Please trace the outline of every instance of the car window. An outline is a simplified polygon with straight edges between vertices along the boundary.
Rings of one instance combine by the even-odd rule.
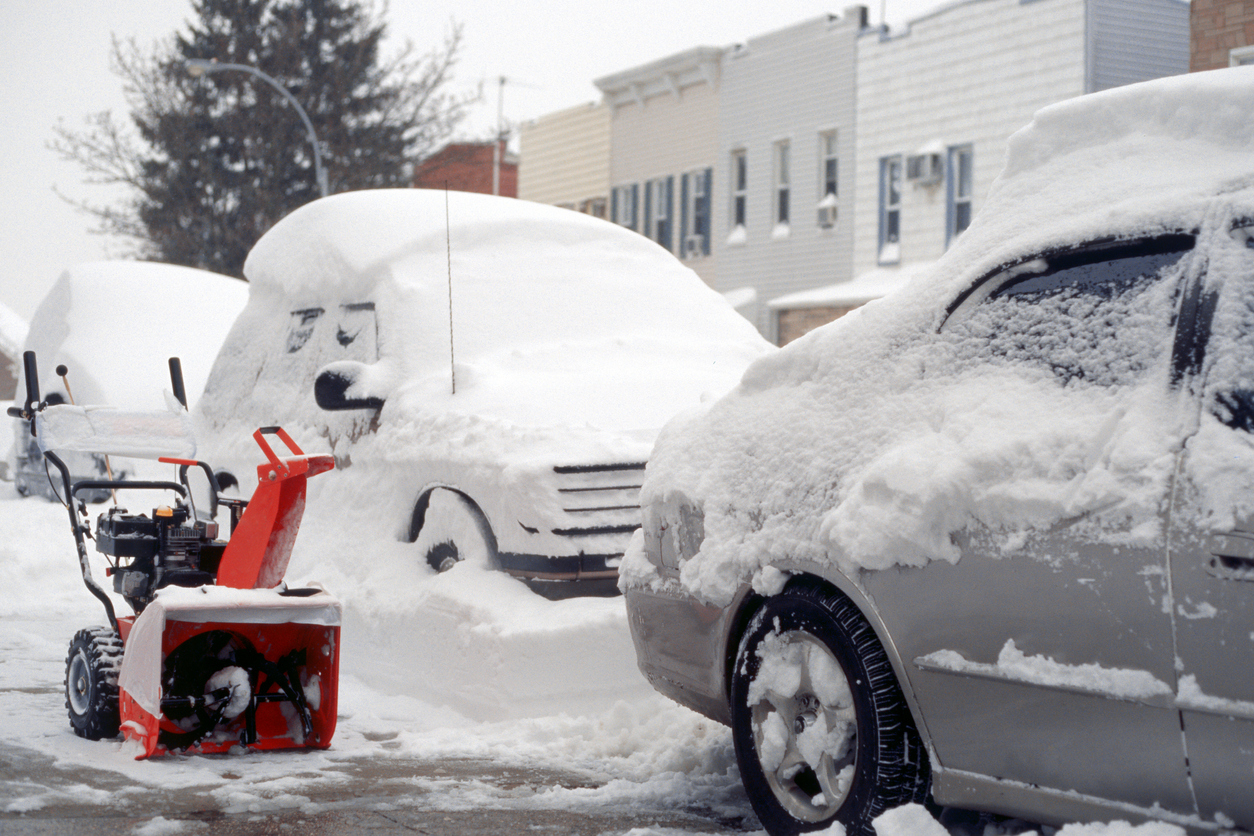
[[[946,340],[955,346],[960,362],[1024,364],[1048,370],[1064,382],[1080,381],[1107,386],[1131,382],[1170,355],[1178,293],[1184,271],[1183,262],[1193,245],[1193,236],[1171,235],[1158,238],[1077,249],[1031,259],[986,278],[955,309],[942,329]]]
[[[338,360],[355,360],[366,364],[378,361],[376,306],[371,302],[340,305],[329,310],[321,307],[304,308],[291,311],[285,348],[288,355],[313,352],[317,357],[307,360],[320,366]]]

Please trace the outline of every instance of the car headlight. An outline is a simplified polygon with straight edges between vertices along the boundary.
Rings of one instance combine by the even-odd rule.
[[[701,508],[680,492],[669,492],[663,499],[649,503],[644,512],[645,550],[651,562],[664,568],[677,569],[699,551],[704,539],[704,518]]]

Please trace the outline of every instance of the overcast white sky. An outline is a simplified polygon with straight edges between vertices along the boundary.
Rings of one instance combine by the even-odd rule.
[[[113,202],[107,189],[85,185],[80,167],[60,161],[46,146],[58,121],[79,129],[87,115],[105,110],[126,114],[120,80],[109,71],[110,37],[136,38],[145,46],[185,28],[192,11],[189,0],[0,0],[5,25],[0,29],[0,68],[4,93],[0,138],[0,193],[2,197],[0,301],[27,318],[66,265],[122,254],[123,243],[89,233],[95,223],[57,197],[52,189],[96,203]],[[422,49],[439,45],[452,19],[464,26],[464,46],[452,89],[470,92],[483,85],[484,99],[465,128],[467,136],[485,137],[496,123],[498,78],[505,76],[503,111],[506,121],[515,123],[600,98],[591,80],[697,46],[723,46],[826,13],[841,13],[845,5],[817,0],[725,0],[721,2],[675,3],[671,0],[439,0],[394,0],[386,18],[394,51],[406,39]],[[941,4],[942,0],[872,0],[867,4],[874,23],[884,15],[895,26]]]

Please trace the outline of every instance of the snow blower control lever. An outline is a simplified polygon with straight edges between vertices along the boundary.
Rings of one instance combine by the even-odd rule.
[[[66,703],[73,729],[92,740],[121,734],[138,747],[137,758],[181,748],[216,753],[240,745],[262,749],[329,746],[335,728],[338,682],[340,603],[319,588],[288,589],[283,581],[304,507],[307,477],[333,468],[330,455],[305,455],[282,428],[264,427],[253,435],[267,460],[258,467],[258,483],[250,500],[223,497],[211,466],[197,459],[179,359],[168,361],[174,402],[166,411],[134,412],[41,401],[35,353],[24,353],[26,401],[8,412],[26,422],[46,461],[58,470],[85,585],[103,604],[110,625],[81,630],[71,643],[66,676]],[[73,479],[58,451],[154,459],[177,467],[177,481]],[[111,493],[164,492],[170,504],[157,504],[149,514],[133,514],[115,504],[97,517],[93,536],[83,495],[97,496]],[[135,615],[117,617],[111,596],[94,580],[86,540],[106,559],[105,575]],[[189,473],[203,470],[209,499],[198,509]],[[218,508],[230,509],[230,539],[219,539]],[[292,455],[279,458],[265,438],[275,434]]]

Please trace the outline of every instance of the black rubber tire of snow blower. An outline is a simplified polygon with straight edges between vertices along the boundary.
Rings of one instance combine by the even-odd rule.
[[[817,582],[805,579],[792,582],[783,592],[767,600],[751,620],[739,644],[732,674],[731,709],[733,740],[743,783],[755,811],[770,836],[787,836],[829,827],[835,821],[841,822],[850,836],[876,836],[871,821],[883,811],[910,802],[924,803],[929,794],[930,774],[928,759],[889,660],[869,623],[847,597]],[[762,665],[763,642],[773,635],[784,649],[797,644],[810,654],[814,651],[839,664],[851,694],[856,738],[850,746],[853,754],[853,777],[840,805],[827,801],[820,788],[818,774],[807,766],[791,774],[777,762],[772,782],[767,777],[755,733],[754,708],[747,703],[751,685]],[[799,748],[793,736],[804,706],[819,707],[821,688],[805,689],[806,676],[795,702],[777,713],[789,730],[790,747]],[[760,728],[767,727],[771,697],[758,699]],[[829,753],[824,772],[834,773]]]
[[[106,627],[94,627],[80,630],[70,643],[66,661],[65,693],[67,710],[71,726],[76,734],[90,740],[97,740],[116,737],[120,726],[118,677],[123,653],[123,644],[115,631]]]

